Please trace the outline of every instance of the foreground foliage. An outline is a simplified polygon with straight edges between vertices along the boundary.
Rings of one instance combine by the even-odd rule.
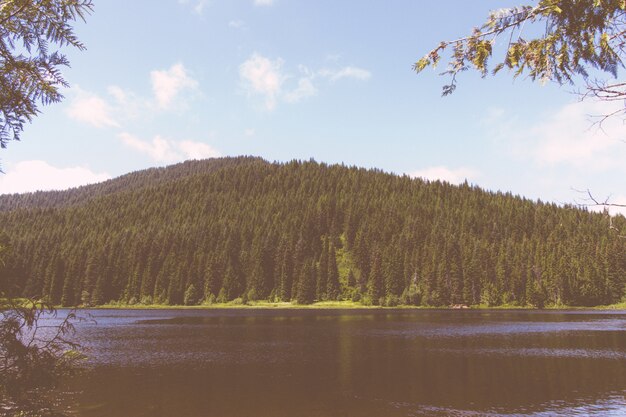
[[[610,101],[622,101],[626,95],[626,84],[616,78],[618,71],[623,65],[626,42],[626,2],[622,0],[540,0],[534,5],[525,5],[493,11],[483,25],[474,29],[470,35],[454,40],[442,42],[414,64],[414,70],[420,72],[430,66],[437,66],[447,49],[451,49],[448,66],[443,74],[450,76],[450,83],[443,87],[443,96],[452,93],[456,87],[458,74],[469,69],[478,70],[484,77],[491,72],[495,74],[504,68],[511,70],[515,77],[525,74],[533,80],[575,84],[576,77],[581,77],[584,83],[583,96]],[[501,54],[496,53],[500,45],[505,45]],[[625,114],[624,106],[614,114]],[[492,59],[496,63],[489,69]]]
[[[31,121],[39,113],[38,104],[46,105],[60,101],[63,97],[59,90],[68,86],[60,70],[69,65],[68,58],[59,51],[63,46],[70,46],[81,50],[85,48],[75,35],[71,24],[78,20],[83,20],[93,9],[92,0],[0,0],[0,147],[4,148],[9,140],[19,140],[24,124]]]
[[[57,317],[55,309],[48,304],[25,300],[0,299],[0,416],[60,416],[64,414],[55,409],[54,399],[50,392],[60,381],[62,377],[75,371],[78,363],[82,358],[77,344],[67,338],[74,331],[73,322],[76,318],[73,312],[53,325],[45,325],[40,321],[44,315]]]
[[[620,239],[610,228],[607,216],[576,208],[535,202],[508,194],[487,192],[467,184],[456,186],[351,167],[295,161],[281,165],[254,158],[225,158],[185,163],[133,173],[108,182],[72,190],[0,197],[0,223],[11,238],[15,249],[0,277],[3,290],[14,289],[14,295],[44,297],[56,305],[101,305],[106,303],[191,305],[261,300],[309,303],[316,301],[350,300],[368,305],[488,305],[533,306],[560,305],[587,306],[616,304],[623,299],[626,280],[626,239]],[[612,225],[623,231],[626,227],[624,216],[612,217]]]

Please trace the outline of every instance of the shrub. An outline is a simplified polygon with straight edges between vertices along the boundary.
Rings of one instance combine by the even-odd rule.
[[[11,300],[0,301],[0,409],[12,416],[61,416],[61,413],[53,410],[53,402],[50,393],[63,376],[75,372],[78,364],[84,357],[80,352],[80,346],[69,339],[74,330],[73,322],[79,319],[72,310],[57,326],[43,326],[39,321],[46,315],[56,316],[56,310],[50,305],[30,300],[19,304]]]

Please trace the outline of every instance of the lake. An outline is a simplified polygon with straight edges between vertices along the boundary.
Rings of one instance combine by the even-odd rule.
[[[141,416],[186,417],[283,417],[482,416],[626,416],[626,312],[586,311],[434,310],[243,310],[86,310],[96,322],[78,323],[76,337],[85,345],[89,356],[88,371],[66,382],[64,399],[79,401],[78,416],[137,417]]]

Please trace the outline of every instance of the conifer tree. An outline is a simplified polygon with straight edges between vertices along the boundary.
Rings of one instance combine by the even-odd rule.
[[[184,305],[190,306],[191,305],[196,305],[198,302],[198,293],[194,285],[190,283],[186,290],[184,296]]]
[[[61,72],[61,68],[69,66],[69,60],[57,49],[68,45],[82,51],[85,47],[74,34],[71,23],[77,20],[83,20],[93,9],[92,0],[52,0],[48,1],[30,0],[3,1],[0,6],[0,147],[4,148],[9,140],[19,140],[24,124],[31,121],[39,112],[38,104],[46,105],[60,101],[63,97],[59,90],[68,86]]]
[[[191,161],[162,169],[141,172],[106,183],[60,192],[0,196],[0,222],[16,246],[12,257],[6,261],[0,286],[13,289],[18,296],[52,297],[67,305],[109,302],[183,304],[185,291],[193,284],[201,301],[230,301],[242,297],[288,301],[298,298],[303,266],[314,264],[318,273],[313,279],[314,300],[321,293],[334,300],[335,292],[356,301],[391,304],[419,299],[423,305],[478,304],[482,300],[492,305],[508,302],[529,306],[535,280],[539,283],[545,304],[593,305],[620,302],[626,283],[626,240],[618,238],[607,226],[607,219],[600,214],[570,207],[562,207],[464,186],[458,187],[439,182],[427,183],[371,170],[308,163],[272,164],[252,158],[226,158],[206,161]],[[201,206],[202,216],[190,215],[190,205],[171,202],[211,201]],[[322,200],[328,230],[322,235],[317,201]],[[349,220],[356,234],[351,244],[343,233]],[[611,220],[616,228],[626,230],[626,219],[618,215]],[[348,275],[336,280],[339,260]],[[249,182],[263,177],[263,192]],[[326,286],[318,285],[326,270]],[[56,274],[59,262],[63,264],[64,273]]]
[[[379,305],[380,301],[384,294],[383,289],[383,281],[381,265],[380,254],[376,251],[372,259],[372,265],[370,270],[368,294],[370,298],[373,305]]]
[[[315,300],[315,281],[317,273],[316,268],[313,262],[306,262],[303,266],[299,279],[297,295],[296,299],[298,304],[312,304]]]
[[[327,287],[326,293],[329,300],[336,300],[339,298],[340,294],[339,271],[338,270],[336,258],[336,250],[334,245],[330,245],[329,250],[328,260]]]
[[[333,299],[328,292],[330,286],[329,279],[329,243],[327,237],[323,237],[322,251],[319,260],[319,264],[317,277],[316,294],[317,299],[322,300],[329,299]]]

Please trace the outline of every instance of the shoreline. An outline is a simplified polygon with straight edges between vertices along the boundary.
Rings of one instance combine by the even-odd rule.
[[[504,310],[569,311],[575,310],[586,311],[615,311],[626,310],[626,303],[601,306],[547,306],[541,309],[530,306],[503,305],[499,306],[476,305],[459,308],[452,306],[420,306],[406,305],[390,306],[368,305],[350,301],[320,302],[305,305],[288,302],[276,302],[259,301],[246,304],[234,303],[219,303],[187,306],[183,305],[166,305],[154,304],[148,305],[136,304],[132,305],[118,304],[106,304],[97,306],[57,307],[58,308],[74,308],[80,310],[92,309],[127,310],[209,310],[232,309],[252,309],[285,310],[303,309],[312,310],[316,309],[323,310],[362,310],[366,309],[387,310],[458,310],[462,311],[473,310]]]
[[[540,309],[532,306],[507,305],[491,306],[484,305],[458,306],[426,306],[404,305],[391,306],[371,305],[365,305],[357,302],[347,301],[324,301],[311,304],[299,304],[286,302],[253,301],[246,304],[239,302],[217,303],[208,304],[190,305],[142,304],[128,304],[112,303],[94,306],[70,306],[54,305],[53,309],[73,310],[99,310],[196,310],[244,309],[292,310],[296,309],[343,310],[459,310],[511,310],[580,311],[626,311],[626,302],[609,305],[589,306],[550,305]],[[32,305],[33,300],[17,298],[12,301],[22,305]],[[34,301],[37,305],[40,301]]]

